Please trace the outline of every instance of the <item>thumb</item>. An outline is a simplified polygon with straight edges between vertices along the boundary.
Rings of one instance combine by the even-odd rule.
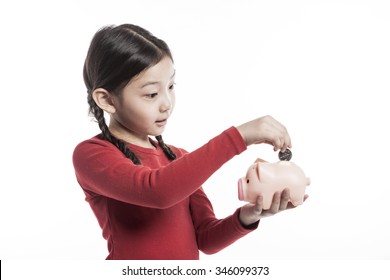
[[[262,195],[259,195],[256,200],[256,202],[254,206],[253,205],[253,210],[255,215],[260,215],[262,213],[263,209],[263,199]]]

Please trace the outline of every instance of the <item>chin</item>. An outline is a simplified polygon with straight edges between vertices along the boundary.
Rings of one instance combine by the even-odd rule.
[[[162,134],[165,130],[166,129],[160,129],[156,130],[150,133],[149,135],[154,137]]]

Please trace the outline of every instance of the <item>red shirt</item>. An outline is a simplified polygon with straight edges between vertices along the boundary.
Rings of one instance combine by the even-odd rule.
[[[243,227],[238,219],[239,209],[232,215],[224,219],[216,218],[211,204],[201,186],[208,178],[226,162],[246,149],[246,145],[236,127],[231,127],[194,152],[188,153],[182,149],[170,146],[177,156],[176,160],[170,161],[159,146],[154,143],[156,150],[128,144],[141,161],[143,165],[135,165],[128,159],[110,142],[95,137],[79,144],[74,150],[73,161],[77,179],[103,231],[103,237],[107,240],[109,254],[106,259],[199,259],[199,250],[207,254],[216,253],[256,228],[258,223],[248,228]]]

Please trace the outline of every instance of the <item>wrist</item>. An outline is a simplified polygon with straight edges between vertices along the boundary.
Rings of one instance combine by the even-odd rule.
[[[247,229],[256,229],[260,221],[260,218],[258,217],[253,217],[255,216],[248,217],[248,214],[247,216],[241,207],[238,214],[238,218],[241,225],[242,226]]]
[[[245,135],[245,129],[242,125],[240,126],[236,126],[236,128],[239,133],[247,146],[249,146],[250,145],[248,140],[246,136]]]

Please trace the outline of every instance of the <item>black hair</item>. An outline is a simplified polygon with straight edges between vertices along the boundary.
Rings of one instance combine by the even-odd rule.
[[[172,59],[172,55],[166,43],[162,40],[156,37],[148,31],[138,26],[130,24],[125,24],[117,26],[106,26],[96,32],[91,42],[85,61],[83,70],[84,82],[87,88],[89,109],[89,113],[93,115],[97,122],[102,132],[99,137],[112,143],[128,158],[135,164],[142,164],[139,159],[123,140],[116,138],[109,130],[104,117],[104,111],[97,105],[92,96],[95,89],[102,88],[115,95],[119,96],[126,85],[136,76],[148,68],[157,64],[162,59],[167,56]],[[161,135],[156,136],[159,145],[170,160],[176,159],[176,155],[164,142]]]

